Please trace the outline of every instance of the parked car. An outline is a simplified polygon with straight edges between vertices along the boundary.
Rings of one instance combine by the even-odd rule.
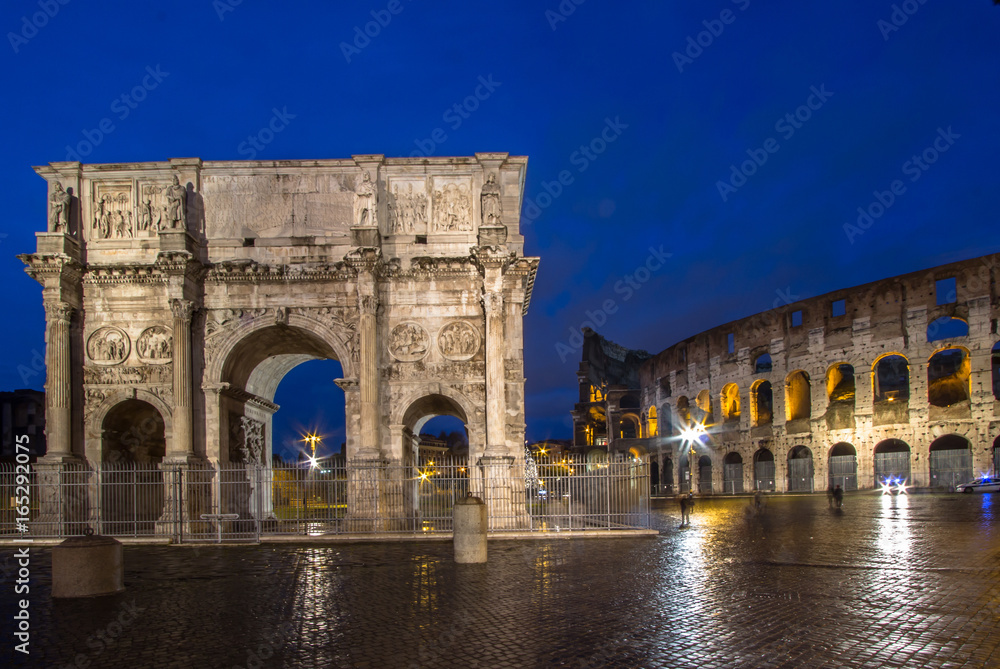
[[[956,491],[965,493],[982,492],[993,492],[1000,491],[1000,477],[984,477],[956,486]]]

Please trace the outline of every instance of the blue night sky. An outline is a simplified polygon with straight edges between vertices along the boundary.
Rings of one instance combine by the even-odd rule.
[[[0,389],[43,386],[36,353],[44,351],[40,287],[25,274],[15,254],[35,250],[34,232],[45,228],[46,186],[30,166],[71,159],[75,149],[83,162],[112,163],[196,156],[206,160],[341,158],[354,154],[461,155],[497,150],[530,157],[525,196],[542,207],[521,212],[527,254],[543,258],[525,325],[528,438],[569,437],[579,354],[569,336],[609,299],[616,309],[598,329],[623,345],[656,351],[699,331],[794,299],[1000,250],[997,228],[1000,135],[997,131],[1000,9],[989,0],[908,2],[893,18],[893,3],[850,0],[835,3],[747,0],[703,2],[435,2],[261,2],[229,0],[158,3],[16,0],[0,9],[3,44],[4,219],[0,224],[0,261],[8,326],[3,331]],[[340,374],[336,363],[316,361],[293,371],[279,389],[275,446],[301,427],[319,426],[334,446],[341,440],[342,394],[329,381]],[[844,230],[897,179],[905,189],[867,229]],[[269,144],[254,148],[246,140],[268,124],[277,110],[288,122]],[[375,37],[353,43],[374,13],[387,23]],[[574,180],[553,198],[544,187],[566,169]],[[473,111],[454,112],[478,88],[483,98]],[[938,141],[934,164],[912,162]],[[121,96],[146,83],[140,102]],[[53,17],[38,14],[48,1]]]

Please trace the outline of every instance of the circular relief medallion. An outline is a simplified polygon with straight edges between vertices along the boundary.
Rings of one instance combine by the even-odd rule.
[[[127,334],[119,328],[109,326],[100,328],[89,336],[87,346],[87,352],[90,359],[95,363],[101,365],[115,365],[124,362],[130,352],[130,340]]]
[[[429,348],[429,335],[423,327],[415,323],[400,323],[390,332],[388,348],[390,354],[397,360],[407,362],[413,362],[422,359],[426,354]]]
[[[172,338],[170,330],[163,326],[157,325],[145,329],[138,337],[135,345],[137,354],[141,362],[152,364],[165,364],[172,361]]]
[[[473,357],[478,351],[480,347],[480,335],[477,329],[465,321],[454,321],[445,325],[440,331],[438,337],[438,347],[445,358],[455,361],[464,361]]]

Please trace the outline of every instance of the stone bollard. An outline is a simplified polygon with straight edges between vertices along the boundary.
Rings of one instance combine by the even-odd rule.
[[[124,571],[122,543],[112,538],[93,534],[93,530],[88,527],[85,536],[69,538],[52,549],[52,597],[57,598],[69,598],[88,597],[113,594],[124,591]]]
[[[487,532],[488,524],[487,507],[481,499],[472,496],[471,491],[467,497],[458,500],[453,509],[453,520],[454,558],[456,563],[466,564],[483,563],[487,562]]]

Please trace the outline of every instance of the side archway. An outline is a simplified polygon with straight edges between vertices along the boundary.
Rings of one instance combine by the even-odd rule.
[[[829,456],[829,486],[834,487],[839,484],[843,490],[858,490],[857,473],[857,453],[854,445],[844,442],[839,442],[830,449]]]
[[[738,452],[731,452],[726,454],[723,460],[724,478],[723,477],[724,488],[724,492],[730,494],[736,494],[743,493],[744,489],[743,482],[743,458]]]
[[[775,463],[773,454],[768,448],[760,448],[754,455],[754,468],[755,490],[764,491],[773,491],[776,489],[775,480]]]
[[[955,434],[949,434],[940,437],[932,442],[929,448],[929,462],[930,482],[932,486],[952,489],[957,485],[970,481],[973,477],[972,453],[970,442],[965,438]]]
[[[790,449],[788,456],[788,491],[793,492],[813,492],[813,459],[811,450],[803,444]]]

